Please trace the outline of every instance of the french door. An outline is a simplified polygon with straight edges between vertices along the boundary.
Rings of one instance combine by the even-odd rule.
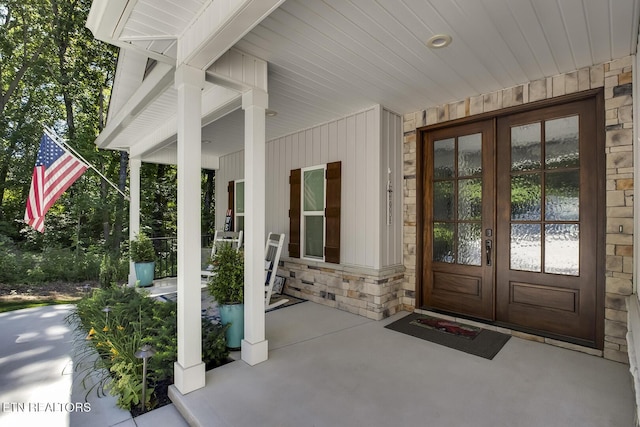
[[[431,131],[423,132],[423,208],[422,281],[424,306],[516,327],[525,330],[593,346],[598,346],[598,295],[602,245],[598,228],[601,199],[597,128],[596,97]]]

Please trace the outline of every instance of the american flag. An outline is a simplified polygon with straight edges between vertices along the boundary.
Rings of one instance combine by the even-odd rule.
[[[47,211],[67,188],[81,176],[88,166],[59,145],[49,135],[44,134],[40,141],[40,145],[33,173],[29,196],[27,201],[24,221],[42,234],[44,231],[44,218]]]

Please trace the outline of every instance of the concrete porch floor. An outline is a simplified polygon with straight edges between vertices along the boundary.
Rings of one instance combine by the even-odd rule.
[[[634,402],[628,366],[586,354],[512,337],[494,359],[490,361],[386,329],[383,326],[408,314],[403,312],[379,322],[310,302],[305,302],[266,314],[266,334],[270,348],[268,361],[252,367],[240,360],[207,372],[206,387],[183,396],[174,388],[169,390],[174,404],[191,426],[241,427],[362,426],[472,426],[476,427],[515,426],[581,426],[633,426],[635,418]]]

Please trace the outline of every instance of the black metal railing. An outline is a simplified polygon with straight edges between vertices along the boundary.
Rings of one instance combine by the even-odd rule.
[[[151,238],[156,252],[156,262],[155,266],[154,279],[158,279],[177,276],[177,237],[161,237],[159,238]],[[212,235],[203,235],[201,238],[201,248],[210,247],[213,237]],[[200,252],[198,251],[197,255],[200,256]]]

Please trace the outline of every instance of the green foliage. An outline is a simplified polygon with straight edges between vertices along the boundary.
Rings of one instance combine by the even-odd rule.
[[[135,239],[130,241],[130,248],[129,252],[132,261],[140,263],[147,262],[151,262],[155,261],[156,257],[155,250],[153,246],[153,243],[147,235],[141,232],[137,235]]]
[[[215,273],[210,278],[208,284],[208,291],[219,304],[244,303],[244,253],[233,248],[231,244],[225,243],[221,243],[217,248],[211,262]]]
[[[108,287],[115,286],[120,282],[125,281],[127,277],[129,264],[127,259],[116,254],[107,253],[103,255],[100,267],[99,279],[101,287],[105,288]]]
[[[108,384],[107,388],[111,394],[118,397],[117,404],[120,408],[126,409],[130,409],[140,404],[141,393],[143,385],[140,379],[141,375],[141,369],[135,364],[130,362],[120,361],[113,364],[110,369],[114,379]],[[153,387],[147,387],[145,398],[145,407],[150,408],[151,399],[154,391]]]
[[[212,323],[205,319],[202,319],[202,341],[203,361],[208,365],[219,366],[227,362],[229,351],[226,344],[225,332],[230,326],[230,324],[224,325],[216,324]]]
[[[99,288],[90,296],[84,298],[77,303],[75,311],[68,318],[68,322],[76,328],[76,339],[81,355],[78,363],[83,371],[85,378],[97,378],[96,388],[99,395],[107,391],[118,397],[118,406],[128,409],[140,404],[142,385],[142,360],[135,358],[134,354],[144,344],[150,344],[156,352],[148,361],[148,399],[145,405],[148,409],[155,407],[157,398],[152,385],[173,380],[173,365],[177,358],[177,305],[172,302],[161,302],[136,291],[135,288],[123,287]],[[224,336],[225,328],[208,322],[203,322],[202,338],[203,346],[203,363],[215,367],[227,361],[228,353]],[[94,360],[90,356],[97,353],[98,357]],[[104,311],[105,307],[109,307],[109,312]],[[88,394],[94,388],[89,388]]]
[[[68,248],[48,247],[38,252],[26,252],[22,250],[7,237],[1,236],[0,243],[0,283],[13,284],[19,283],[36,284],[59,281],[72,282],[79,282],[89,280],[97,280],[100,267],[100,255],[92,251],[74,251]]]

